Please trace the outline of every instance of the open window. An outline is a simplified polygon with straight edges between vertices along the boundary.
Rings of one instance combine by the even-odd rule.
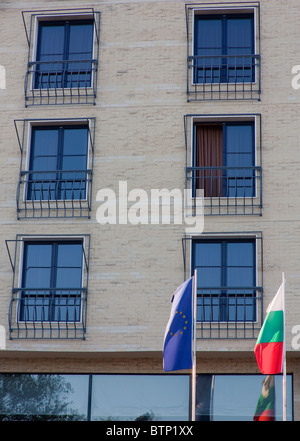
[[[238,115],[186,115],[185,119],[186,141],[186,188],[190,190],[192,198],[197,199],[198,190],[203,190],[205,214],[210,215],[237,214],[261,214],[262,202],[262,195],[261,144],[261,119],[259,114],[251,115],[236,114]]]
[[[231,122],[211,124],[196,123],[194,126],[194,156],[193,161],[195,169],[194,182],[195,189],[204,189],[204,197],[254,197],[256,192],[256,183],[254,166],[255,164],[254,121],[239,123]]]

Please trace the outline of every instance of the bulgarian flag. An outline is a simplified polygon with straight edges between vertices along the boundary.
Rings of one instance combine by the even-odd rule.
[[[267,315],[261,329],[255,346],[254,351],[259,369],[264,374],[277,374],[282,372],[283,364],[283,353],[284,331],[284,284],[283,282],[277,293],[270,304],[267,309]]]
[[[275,421],[275,392],[274,375],[268,375],[264,380],[262,390],[256,406],[255,414],[253,418],[254,421]]]

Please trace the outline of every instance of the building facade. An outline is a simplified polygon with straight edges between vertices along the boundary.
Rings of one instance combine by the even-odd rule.
[[[1,103],[1,260],[0,315],[1,335],[0,368],[1,419],[166,420],[188,420],[190,416],[190,371],[164,373],[162,358],[163,337],[170,312],[171,298],[176,288],[197,269],[197,420],[253,420],[264,377],[257,368],[253,350],[268,304],[281,284],[282,271],[286,280],[287,419],[300,420],[299,308],[300,266],[298,251],[300,240],[298,122],[300,103],[297,36],[300,16],[297,0],[290,1],[289,8],[280,0],[257,2],[188,2],[177,0],[63,1],[7,1],[0,5]],[[282,419],[281,375],[275,377],[275,419]]]

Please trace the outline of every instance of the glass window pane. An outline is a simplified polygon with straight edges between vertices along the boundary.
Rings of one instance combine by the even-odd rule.
[[[64,50],[64,24],[44,24],[40,21],[39,28],[38,42],[37,61],[46,61],[63,60]]]
[[[78,243],[58,243],[57,264],[58,267],[80,267],[81,269],[82,264],[83,250],[83,246],[82,241]]]
[[[56,288],[80,288],[82,285],[82,264],[83,252],[82,243],[62,244],[58,243],[57,246],[56,278]]]
[[[205,19],[200,17],[196,17],[195,28],[195,55],[222,55],[222,21],[220,18],[210,19]]]
[[[188,376],[178,376],[172,375],[168,376],[134,375],[94,375],[93,378],[92,411],[91,409],[92,420],[105,421],[113,421],[117,420],[126,421],[140,421],[147,420],[164,421],[177,420],[186,421],[189,417],[189,380]]]
[[[194,265],[200,267],[204,267],[208,266],[210,267],[217,266],[221,266],[221,243],[209,243],[204,241],[202,242],[194,243]]]
[[[87,155],[88,133],[87,127],[82,128],[64,128],[64,137],[63,154],[64,156],[71,155]]]
[[[82,279],[81,268],[57,268],[56,273],[56,288],[60,288],[64,289],[71,288],[81,288],[82,284]],[[70,291],[71,294],[74,291]]]
[[[247,125],[233,125],[227,124],[226,129],[226,149],[228,153],[247,153],[253,154],[254,144],[253,129],[253,125],[245,124]]]
[[[253,273],[253,268],[245,268],[241,267],[239,268],[227,268],[227,286],[230,287],[250,287],[254,286]]]
[[[92,58],[93,42],[93,24],[91,23],[82,24],[78,23],[74,24],[70,23],[69,46],[69,60],[88,60]]]
[[[88,375],[48,375],[18,374],[0,374],[0,421],[76,421],[87,420],[88,398],[88,389],[89,379]]]
[[[228,54],[241,55],[245,54],[245,55],[253,53],[253,23],[252,18],[248,17],[242,18],[227,17],[227,46]]]
[[[48,244],[25,244],[24,258],[23,267],[23,278],[22,287],[35,288],[50,288],[51,272],[52,250],[52,246]]]
[[[263,375],[215,375],[213,381],[214,386],[211,395],[210,408],[211,410],[210,419],[216,421],[253,421],[258,401],[262,392],[263,381],[267,378]],[[274,376],[275,391],[273,403],[275,414],[275,420],[282,420],[282,376]],[[288,420],[292,420],[292,376],[287,374],[287,412]]]
[[[254,260],[254,242],[227,242],[227,266],[237,266],[239,267],[244,266],[253,266]]]
[[[32,132],[32,140],[30,156],[30,170],[56,170],[57,166],[56,164],[57,160],[58,150],[58,129],[39,129],[35,128]]]
[[[221,268],[212,268],[206,267],[204,268],[196,268],[197,270],[197,281],[198,289],[205,288],[211,288],[222,287],[222,273]]]

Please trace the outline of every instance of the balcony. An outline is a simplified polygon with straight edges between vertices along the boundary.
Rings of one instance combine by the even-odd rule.
[[[77,170],[65,171],[21,171],[17,189],[17,211],[18,219],[30,218],[89,217],[91,208],[91,194],[92,170]]]
[[[261,214],[262,206],[262,186],[261,182],[262,176],[262,170],[260,166],[255,166],[251,167],[186,167],[186,174],[187,188],[190,188],[196,207],[197,189],[204,189],[204,213],[207,215],[246,215]]]
[[[92,186],[95,138],[95,118],[75,118],[71,119],[62,119],[18,120],[14,121],[17,138],[20,151],[20,169],[16,195],[17,215],[18,219],[35,218],[90,217],[92,198]],[[30,166],[30,157],[34,157],[36,147],[36,156],[43,161],[34,166]],[[35,142],[34,132],[40,134],[39,141]],[[70,139],[69,143],[63,143],[64,139]],[[63,154],[66,147],[67,154]],[[56,170],[52,167],[58,166]]]
[[[80,235],[57,235],[53,236],[29,235],[17,235],[16,239],[6,240],[6,247],[12,270],[12,294],[8,312],[9,331],[10,339],[84,339],[86,331],[88,283],[89,272],[90,234]],[[35,275],[30,279],[26,278],[29,272]],[[66,260],[65,266],[61,266],[61,258]],[[56,278],[57,270],[61,276],[60,281]],[[37,280],[43,280],[42,286],[38,286]],[[28,260],[29,253],[36,260]],[[50,264],[49,249],[51,249],[51,267]],[[67,263],[73,258],[73,266]],[[39,253],[39,259],[32,251]],[[49,277],[44,277],[46,271]],[[76,258],[78,262],[76,267]]]
[[[35,339],[40,338],[45,339],[62,338],[83,339],[85,334],[86,324],[87,289],[57,289],[53,290],[41,289],[28,289],[14,288],[9,308],[9,326],[11,339]]]
[[[98,63],[96,59],[89,60],[61,61],[54,62],[52,61],[32,61],[28,63],[25,79],[25,106],[60,104],[95,104],[95,100],[97,91],[97,67]]]
[[[187,47],[187,101],[224,100],[260,100],[261,90],[260,3],[256,1],[245,1],[241,2],[234,2],[194,3],[185,5],[186,15]]]
[[[261,88],[260,69],[260,55],[255,54],[251,55],[226,55],[189,56],[187,68],[187,89],[188,101],[211,100],[249,100],[260,99]]]
[[[95,11],[93,7],[81,8],[76,8],[23,11],[22,15],[25,33],[28,46],[28,58],[24,86],[26,107],[38,105],[89,104],[95,105],[95,101],[97,93],[97,81],[100,35],[100,12]]]
[[[260,323],[262,323],[262,310],[261,306],[262,296],[262,287],[237,287],[215,288],[211,288],[198,288],[197,293],[197,337],[203,339],[252,339],[256,338],[260,329]]]

